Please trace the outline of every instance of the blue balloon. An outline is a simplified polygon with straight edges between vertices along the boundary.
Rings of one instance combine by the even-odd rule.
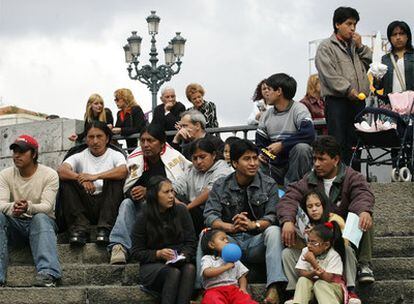
[[[239,261],[242,255],[242,252],[240,248],[237,244],[231,243],[228,244],[223,247],[223,249],[221,255],[224,261],[227,262],[234,262]]]

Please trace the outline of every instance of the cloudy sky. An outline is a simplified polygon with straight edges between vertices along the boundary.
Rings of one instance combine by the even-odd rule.
[[[156,10],[161,19],[157,45],[163,62],[163,49],[178,30],[187,39],[182,71],[167,84],[176,88],[178,99],[188,104],[184,94],[185,86],[192,81],[203,85],[206,90],[205,98],[217,104],[220,125],[224,126],[244,124],[252,106],[250,99],[257,83],[262,79],[274,73],[285,72],[296,78],[298,82],[297,100],[303,96],[309,71],[308,56],[308,41],[329,37],[332,31],[331,19],[335,8],[343,5],[355,7],[361,13],[357,31],[368,36],[379,30],[384,33],[388,24],[395,19],[405,20],[413,29],[414,25],[414,0],[361,0],[341,1],[331,0],[178,0],[174,1],[120,0],[36,0],[0,0],[0,99],[3,104],[10,104],[40,112],[81,119],[87,99],[93,93],[101,93],[107,106],[116,114],[116,109],[113,99],[113,91],[122,87],[130,88],[145,112],[151,109],[151,96],[146,86],[128,78],[122,47],[133,29],[143,38],[141,61],[147,64],[150,44],[145,18],[150,14],[150,10]]]

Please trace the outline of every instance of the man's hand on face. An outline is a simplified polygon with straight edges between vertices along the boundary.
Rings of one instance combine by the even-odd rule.
[[[24,213],[26,212],[28,208],[28,204],[27,200],[18,200],[14,202],[13,209],[12,213],[14,217],[19,217]]]
[[[167,112],[171,110],[174,105],[174,103],[172,102],[166,102],[164,106],[164,110]]]
[[[352,39],[355,43],[357,49],[361,47],[362,45],[362,40],[361,35],[356,32],[354,32],[352,38]]]
[[[137,187],[133,187],[131,191],[131,196],[134,201],[138,201],[145,198],[146,194],[146,188],[142,186],[135,186]]]

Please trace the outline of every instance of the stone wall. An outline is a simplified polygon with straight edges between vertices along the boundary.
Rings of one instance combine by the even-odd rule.
[[[61,162],[65,154],[74,144],[74,143],[68,140],[68,137],[75,132],[80,133],[83,129],[83,121],[71,119],[60,118],[51,120],[27,123],[5,126],[0,126],[0,170],[1,170],[12,165],[11,151],[10,151],[9,147],[17,137],[23,134],[27,134],[36,138],[39,143],[39,162],[55,169]]]

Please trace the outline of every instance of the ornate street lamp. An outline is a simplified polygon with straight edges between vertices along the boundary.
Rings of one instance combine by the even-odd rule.
[[[138,58],[140,55],[142,38],[138,36],[136,31],[132,31],[132,35],[127,40],[128,43],[124,46],[125,60],[128,65],[127,71],[130,78],[134,80],[137,80],[146,85],[152,93],[152,109],[153,111],[157,104],[157,93],[162,84],[171,80],[172,76],[179,73],[181,64],[181,57],[184,56],[184,47],[186,40],[177,32],[175,37],[169,42],[167,47],[164,48],[165,58],[165,64],[157,66],[158,61],[155,34],[157,36],[160,19],[155,13],[155,11],[151,11],[151,15],[146,18],[148,25],[148,33],[152,36],[150,54],[150,65],[145,65],[138,69],[139,62]],[[176,69],[174,70],[174,65],[176,65]],[[133,71],[135,72],[133,76]]]

